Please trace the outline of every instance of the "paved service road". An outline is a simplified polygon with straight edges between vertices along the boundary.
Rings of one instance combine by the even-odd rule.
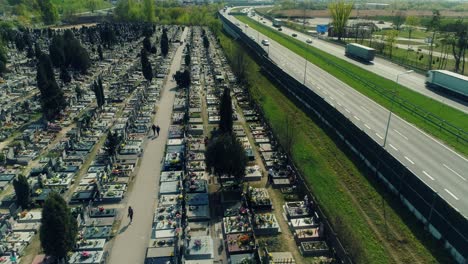
[[[375,57],[373,64],[365,64],[347,57],[344,54],[344,47],[324,40],[318,39],[286,27],[282,27],[282,32],[290,37],[293,33],[297,34],[297,39],[305,42],[308,38],[314,42],[311,45],[334,56],[381,76],[391,80],[396,81],[397,75],[407,71],[408,69],[398,65],[380,57]],[[446,94],[439,94],[425,87],[425,76],[422,74],[416,73],[412,73],[404,76],[400,76],[399,81],[400,84],[419,93],[457,109],[466,113],[468,113],[468,104],[458,99]],[[259,16],[251,17],[259,22],[266,21],[264,25],[277,30],[277,28],[273,27],[271,21],[265,18],[262,20],[258,20]],[[253,37],[257,38],[256,32],[254,35],[252,29],[248,28],[247,33]],[[245,31],[245,27],[241,28]]]
[[[407,167],[468,219],[468,163],[467,159],[397,116],[392,115],[385,149]],[[378,143],[383,145],[389,111],[318,67],[308,62],[306,72],[306,85],[316,93],[320,95]],[[270,58],[292,76],[302,83],[304,81],[305,59],[270,39],[270,46],[264,48],[269,54]],[[240,23],[241,28],[245,30],[244,25],[232,16],[223,13],[228,19],[235,23]],[[258,33],[251,28],[247,28],[247,34],[256,37]],[[268,39],[263,35],[259,33],[259,40]],[[402,75],[400,79],[408,78],[408,75]]]
[[[126,214],[127,207],[124,210],[124,217],[114,244],[110,252],[110,259],[109,263],[118,264],[144,263],[145,256],[152,230],[152,225],[156,201],[159,193],[159,180],[161,169],[161,163],[164,155],[165,147],[168,135],[168,128],[171,122],[171,116],[175,93],[176,83],[169,77],[163,88],[162,95],[159,103],[155,121],[161,128],[160,136],[154,139],[150,139],[145,149],[141,164],[132,190],[128,199],[128,205],[131,205],[134,210],[134,218],[132,224],[128,224],[129,221]],[[180,67],[182,53],[184,44],[177,48],[168,76],[173,75]],[[187,27],[182,34],[182,40],[184,40],[187,33]]]

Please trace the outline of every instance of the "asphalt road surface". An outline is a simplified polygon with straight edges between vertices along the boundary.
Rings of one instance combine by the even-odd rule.
[[[392,115],[385,148],[389,152],[455,208],[468,218],[468,172],[468,160],[464,157],[407,122],[396,115]],[[389,111],[373,101],[318,67],[308,62],[305,68],[305,59],[270,39],[270,46],[262,46],[269,54],[270,58],[292,76],[302,83],[304,79],[304,72],[306,72],[306,85],[346,116],[357,126],[364,131],[377,142],[383,145],[389,115]],[[239,23],[241,28],[250,36],[254,37],[257,42],[268,38],[242,23],[225,12],[224,15],[235,24]],[[412,75],[404,75],[400,76],[401,82]]]
[[[307,38],[312,40],[311,45],[334,56],[381,76],[391,80],[396,81],[398,75],[408,70],[408,69],[398,65],[380,57],[375,57],[373,64],[365,64],[347,57],[344,54],[344,47],[327,41],[304,34],[286,27],[282,27],[282,33],[283,33],[291,37],[293,33],[297,34],[297,39],[306,42]],[[459,99],[443,93],[437,93],[425,87],[425,75],[414,72],[410,74],[401,76],[397,82],[402,85],[419,93],[457,109],[468,114],[468,104]],[[268,19],[259,20],[259,14],[251,18],[261,23],[265,21],[264,25],[277,30]],[[247,32],[254,32],[248,28]],[[245,26],[241,28],[245,31]],[[256,38],[257,34],[252,36]]]

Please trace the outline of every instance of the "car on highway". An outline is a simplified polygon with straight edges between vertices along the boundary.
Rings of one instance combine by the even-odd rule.
[[[270,42],[269,44],[269,40],[264,39],[264,41],[263,39],[261,43],[265,46],[269,46]]]
[[[278,31],[282,31],[282,28],[280,27],[279,26]]]
[[[311,44],[312,42],[312,40],[311,39],[307,39],[306,42],[307,43]]]
[[[297,34],[296,33],[292,33],[293,38],[294,37],[297,37]]]

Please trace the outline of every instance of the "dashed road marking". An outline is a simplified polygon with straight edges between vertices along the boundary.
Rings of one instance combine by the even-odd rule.
[[[402,133],[395,129],[393,129],[395,132],[407,140],[408,140],[408,138],[402,134]]]
[[[410,163],[414,165],[415,163],[410,159],[406,156],[405,155],[405,159],[409,161]]]
[[[349,113],[351,112],[346,108],[345,107],[345,111]]]
[[[388,145],[391,147],[396,151],[398,151],[398,149],[394,146],[391,144]]]
[[[376,134],[379,138],[383,139],[383,137],[377,133]]]
[[[371,129],[371,127],[366,124],[365,123],[365,127],[369,129]]]
[[[454,199],[458,200],[460,199],[447,189],[444,189],[447,193],[451,195]]]
[[[356,116],[353,117],[359,121],[360,119]]]
[[[435,179],[425,171],[422,171],[424,174],[432,180],[434,181]]]
[[[362,106],[361,107],[361,108],[368,112],[369,114],[370,112],[366,107]]]
[[[466,178],[465,178],[462,176],[457,172],[445,164],[442,165],[452,172],[465,181],[467,181]]]

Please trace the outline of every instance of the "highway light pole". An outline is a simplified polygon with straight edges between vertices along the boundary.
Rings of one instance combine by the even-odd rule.
[[[387,125],[384,138],[383,147],[385,147],[387,139],[389,129],[392,113],[395,98],[396,90],[396,85],[393,91],[392,102],[390,109],[389,115],[388,118]],[[409,74],[415,71],[411,70],[407,70],[409,71],[406,71],[397,75],[396,81],[397,85],[399,81],[399,77],[402,75]]]
[[[306,74],[307,68],[307,64],[308,62],[306,57],[305,59],[305,63],[304,74],[304,78],[303,85],[305,85],[306,81]]]

